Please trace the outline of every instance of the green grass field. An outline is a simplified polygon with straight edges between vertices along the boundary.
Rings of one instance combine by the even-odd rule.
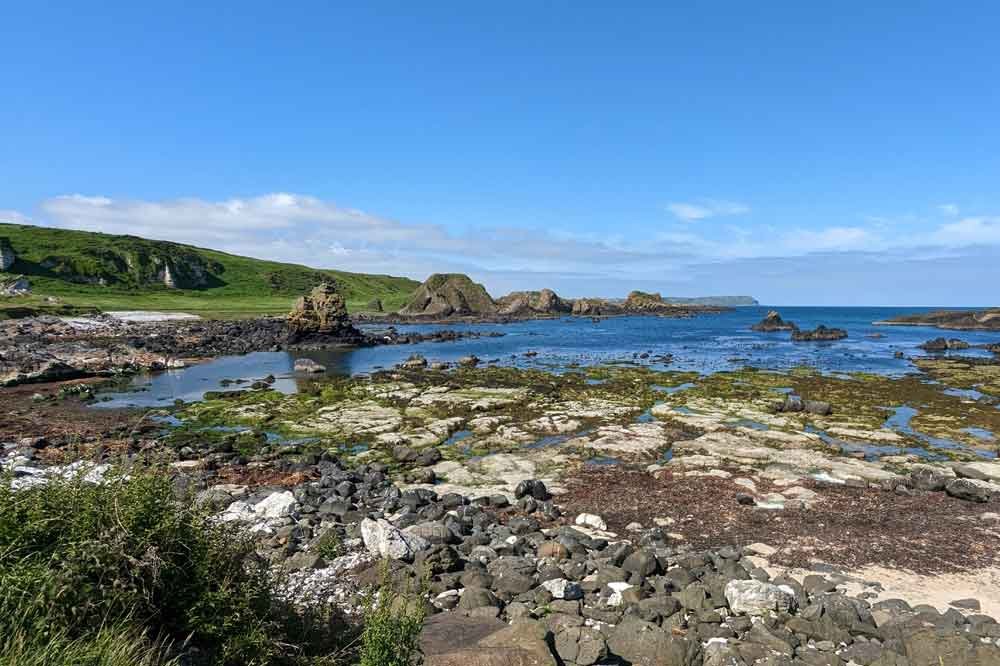
[[[351,312],[364,312],[368,303],[378,297],[387,312],[402,306],[420,283],[408,278],[314,269],[299,265],[261,260],[185,245],[126,236],[0,223],[0,238],[7,238],[18,258],[7,274],[24,274],[31,282],[33,296],[0,299],[0,315],[25,309],[66,313],[73,309],[185,311],[210,317],[235,317],[287,313],[296,298],[324,280],[334,279]],[[165,262],[170,262],[181,285],[193,282],[195,271],[201,274],[202,287],[170,288],[158,283],[157,270]],[[43,296],[54,296],[60,300],[58,307],[44,301]]]

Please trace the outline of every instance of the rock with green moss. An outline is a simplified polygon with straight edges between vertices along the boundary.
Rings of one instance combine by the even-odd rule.
[[[402,315],[418,317],[437,318],[453,316],[491,316],[497,314],[497,306],[483,285],[474,282],[465,274],[434,274],[427,279],[416,291],[406,305],[398,313]]]

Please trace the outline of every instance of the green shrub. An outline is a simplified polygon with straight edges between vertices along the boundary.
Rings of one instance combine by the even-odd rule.
[[[315,553],[327,561],[340,557],[343,553],[343,549],[341,539],[339,534],[334,527],[330,527],[319,537],[315,546]]]
[[[4,655],[17,654],[18,644],[52,644],[52,650],[96,650],[94,657],[79,663],[116,664],[111,654],[145,654],[146,638],[196,646],[209,664],[264,665],[278,660],[281,634],[274,613],[268,568],[254,555],[252,541],[228,527],[215,526],[205,513],[175,500],[169,480],[148,475],[98,485],[72,480],[14,492],[7,483],[0,483],[0,635],[5,636]],[[110,628],[125,626],[136,628],[125,633]]]
[[[382,583],[378,591],[370,596],[366,602],[364,626],[361,643],[360,666],[410,666],[418,654],[419,638],[426,612],[424,600],[421,595],[408,591],[400,591],[392,585],[388,572],[388,566],[384,563]]]

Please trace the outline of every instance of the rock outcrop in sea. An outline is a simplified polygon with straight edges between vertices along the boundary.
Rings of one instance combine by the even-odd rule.
[[[454,316],[492,316],[497,314],[497,305],[482,285],[474,282],[465,274],[433,274],[415,292],[408,303],[399,311],[400,315],[416,317],[439,318]]]
[[[650,293],[634,290],[629,293],[624,302],[623,306],[626,311],[637,313],[653,313],[662,311],[666,309],[675,307],[665,302],[660,293]]]
[[[970,347],[969,343],[959,339],[948,339],[939,337],[919,345],[919,348],[925,351],[936,353],[952,350],[964,350]]]
[[[786,322],[781,316],[779,312],[773,310],[768,312],[766,316],[759,322],[751,326],[751,330],[757,332],[767,332],[790,331],[798,330],[797,325],[791,322]]]
[[[843,339],[848,337],[847,331],[839,328],[829,328],[822,324],[811,330],[793,330],[790,338],[794,341],[834,341]]]
[[[518,317],[568,314],[572,312],[572,302],[562,299],[553,291],[549,289],[543,289],[539,291],[516,291],[496,300],[499,315]]]
[[[612,316],[624,314],[624,309],[617,303],[606,299],[596,298],[582,298],[574,300],[572,311],[572,315],[583,316]]]
[[[337,291],[332,283],[323,283],[314,288],[308,295],[300,297],[287,318],[289,344],[297,344],[313,342],[325,342],[335,339],[347,342],[358,342],[364,337],[351,323],[344,299]]]

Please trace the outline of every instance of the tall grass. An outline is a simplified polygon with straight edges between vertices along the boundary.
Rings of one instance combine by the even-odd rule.
[[[187,502],[176,501],[169,479],[139,475],[98,485],[71,479],[15,492],[0,478],[0,666],[32,664],[115,666],[165,666],[172,663],[168,656],[185,653],[186,663],[225,666],[257,666],[316,663],[316,657],[335,653],[346,635],[334,616],[321,615],[305,618],[275,601],[271,569],[254,553],[253,541],[238,531],[215,524],[207,514]]]

